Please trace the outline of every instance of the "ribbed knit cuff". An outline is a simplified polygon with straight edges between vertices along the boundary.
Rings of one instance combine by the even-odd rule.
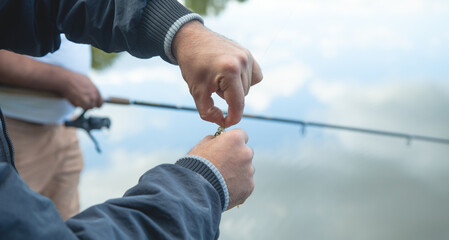
[[[149,0],[143,12],[142,19],[142,29],[143,37],[147,40],[147,44],[152,44],[157,50],[157,54],[166,61],[173,64],[177,64],[176,58],[173,56],[171,48],[173,39],[178,30],[186,23],[193,20],[197,20],[203,23],[203,20],[200,15],[191,12],[176,0]]]
[[[224,212],[227,208],[229,203],[229,193],[225,182],[221,174],[218,170],[212,163],[205,159],[199,156],[193,155],[186,155],[186,156],[178,160],[175,164],[189,169],[199,174],[203,177],[215,188],[218,193],[220,197],[222,207]]]

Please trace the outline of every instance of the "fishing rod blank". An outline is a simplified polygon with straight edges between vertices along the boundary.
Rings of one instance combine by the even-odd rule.
[[[413,140],[417,140],[445,144],[449,144],[449,139],[410,134],[387,131],[370,129],[353,127],[338,125],[315,122],[311,122],[299,120],[283,118],[265,116],[261,115],[243,114],[242,117],[247,118],[273,122],[277,122],[298,125],[302,125],[302,133],[305,133],[305,128],[310,127],[325,128],[339,130],[356,132],[368,134],[379,135],[400,138],[406,139],[408,144]],[[179,110],[195,112],[198,112],[196,108],[192,107],[181,106],[166,104],[147,102],[132,100],[124,98],[112,97],[104,99],[104,102],[113,104],[130,105],[136,105],[160,108]],[[228,114],[225,111],[224,114]]]

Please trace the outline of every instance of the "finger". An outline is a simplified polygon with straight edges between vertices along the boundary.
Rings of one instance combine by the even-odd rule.
[[[85,109],[91,109],[95,107],[97,107],[98,103],[98,99],[97,95],[93,94],[91,94],[91,95],[87,97],[86,107],[88,107]]]
[[[248,95],[250,89],[252,85],[252,68],[248,68],[247,71],[248,73],[246,81],[247,87],[246,95],[244,96]]]
[[[216,94],[222,98],[222,99],[226,99],[224,97],[224,92],[220,89],[216,91]]]
[[[241,77],[243,90],[244,92],[244,96],[246,96],[249,92],[250,85],[251,81],[250,74],[249,76],[250,72],[249,74],[250,69],[248,68],[246,72],[247,73],[242,73]]]
[[[244,92],[245,97],[249,92],[252,80],[252,68],[253,62],[254,60],[250,53],[248,56],[248,64],[245,64],[244,70],[243,71],[241,75],[242,84]],[[250,66],[252,67],[247,67]]]
[[[97,104],[97,107],[101,107],[103,105],[104,101],[102,97],[100,95],[100,99],[99,97]]]
[[[88,103],[88,109],[91,109],[97,106],[97,101],[98,101],[95,95],[91,95],[89,98]]]
[[[242,129],[242,132],[245,144],[247,144],[249,140],[249,138],[248,134],[244,131]]]
[[[249,138],[248,134],[242,129],[236,128],[225,132],[226,134],[230,134],[234,133],[239,135],[240,139],[246,144],[248,143]]]
[[[103,101],[104,102],[102,97],[100,93],[98,91],[97,93],[97,100],[96,107],[100,107],[103,105]]]
[[[86,106],[82,107],[86,110],[92,109],[94,107],[92,102],[90,102],[84,105]]]
[[[91,108],[90,105],[90,99],[86,97],[82,99],[81,99],[79,103],[79,107],[80,106],[84,109],[86,110]]]
[[[223,91],[224,98],[228,105],[228,113],[224,120],[225,120],[225,127],[229,127],[237,123],[241,120],[243,114],[244,106],[244,93],[241,79],[235,79],[225,88],[220,87]]]
[[[208,94],[203,92],[201,93],[193,95],[196,106],[201,118],[204,120],[216,123],[221,126],[224,126],[225,122],[224,120],[223,113],[220,109],[215,106],[214,107],[214,102],[210,94]]]
[[[255,59],[253,62],[252,69],[252,73],[251,86],[256,84],[262,81],[263,77],[263,75],[260,66]]]

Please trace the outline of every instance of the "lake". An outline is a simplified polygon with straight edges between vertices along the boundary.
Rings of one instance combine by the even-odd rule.
[[[449,138],[449,2],[434,0],[307,0],[191,1],[185,3],[205,14],[206,26],[234,40],[251,50],[264,71],[264,80],[251,89],[246,99],[245,113],[257,114],[356,127]],[[234,127],[247,131],[250,145],[255,151],[254,161],[256,189],[246,203],[223,214],[220,239],[300,239],[365,240],[392,239],[396,240],[449,239],[449,145],[372,135],[309,127],[303,130],[301,126],[245,119]],[[90,112],[94,115],[111,117],[111,130],[94,133],[104,153],[97,154],[92,143],[83,131],[78,134],[85,154],[85,167],[80,188],[82,208],[122,195],[126,189],[134,185],[145,171],[161,163],[173,163],[206,135],[215,133],[217,125],[202,121],[196,113],[134,106],[106,105],[100,109]],[[122,53],[111,67],[102,71],[93,71],[90,75],[105,97],[116,96],[161,103],[195,106],[178,68],[157,58],[146,60],[137,59]],[[215,97],[216,103],[223,109],[228,108],[223,101]]]

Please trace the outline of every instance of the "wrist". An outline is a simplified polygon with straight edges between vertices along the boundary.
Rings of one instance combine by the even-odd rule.
[[[196,33],[198,31],[204,30],[203,21],[198,14],[192,13],[181,18],[171,26],[165,38],[164,44],[164,48],[165,54],[170,60],[173,64],[178,64],[177,58],[177,54],[183,41],[189,41],[189,37]]]
[[[229,194],[228,189],[223,177],[216,167],[209,161],[200,156],[194,155],[186,155],[186,156],[178,160],[175,164],[189,169],[199,174],[205,179],[214,187],[218,194],[220,198],[222,208],[222,212],[226,210],[229,204]]]
[[[198,41],[195,39],[200,39],[199,35],[204,31],[208,31],[204,26],[202,22],[198,21],[191,21],[183,25],[176,34],[173,39],[171,47],[171,50],[174,58],[178,60],[182,57],[182,51],[190,49],[192,43],[196,43]]]

